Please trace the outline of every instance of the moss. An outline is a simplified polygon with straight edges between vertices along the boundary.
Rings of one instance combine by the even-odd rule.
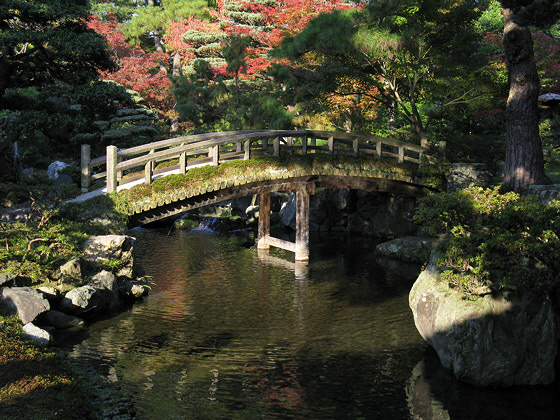
[[[129,398],[113,385],[103,379],[88,365],[68,359],[53,351],[39,346],[24,338],[18,316],[10,316],[0,306],[0,420],[19,418],[24,414],[25,419],[81,419],[114,418],[127,419],[134,418],[134,410]]]
[[[359,172],[371,174],[396,174],[412,178],[416,177],[418,173],[416,167],[397,163],[392,160],[376,159],[338,155],[334,156],[323,154],[309,154],[304,156],[295,154],[283,154],[277,158],[269,155],[256,156],[248,160],[237,160],[226,162],[218,166],[203,166],[190,169],[186,174],[173,174],[157,179],[150,185],[139,185],[119,192],[118,199],[122,204],[120,210],[127,213],[134,205],[165,197],[170,192],[186,191],[216,185],[221,182],[239,178],[254,179],[278,179],[279,174],[289,173],[293,174],[302,173],[336,173],[340,170],[344,173]]]

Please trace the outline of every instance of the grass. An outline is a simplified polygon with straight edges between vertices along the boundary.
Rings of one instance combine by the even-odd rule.
[[[0,307],[0,420],[10,420],[21,418],[28,420],[63,419],[79,419],[118,418],[124,420],[134,418],[134,410],[129,400],[116,386],[105,381],[89,366],[81,362],[72,361],[46,348],[39,346],[23,337],[20,320],[16,316],[8,314]]]
[[[14,419],[19,417],[27,419],[42,419],[61,418],[70,419],[95,418],[95,413],[84,391],[80,386],[76,377],[72,372],[56,354],[31,343],[22,338],[20,323],[16,316],[11,316],[4,313],[0,318],[0,419]]]

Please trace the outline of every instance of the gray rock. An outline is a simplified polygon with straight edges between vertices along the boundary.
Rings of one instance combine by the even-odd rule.
[[[60,161],[55,161],[50,164],[47,169],[47,176],[53,180],[57,180],[59,176],[59,172],[70,165]]]
[[[108,261],[115,261],[119,260],[121,263],[118,269],[114,270],[114,274],[118,277],[123,277],[132,278],[134,271],[134,259],[133,255],[135,238],[124,235],[103,235],[89,238],[86,242],[84,248],[84,260],[94,263],[100,263]]]
[[[489,294],[472,299],[465,299],[465,295],[442,281],[436,268],[431,263],[419,276],[410,292],[409,303],[417,329],[425,340],[435,349],[443,366],[452,370],[457,379],[478,385],[496,385],[500,386],[548,384],[555,379],[555,363],[560,335],[559,320],[550,299],[546,295],[529,292],[521,293],[510,298],[496,297]]]
[[[407,236],[379,244],[376,247],[376,252],[380,254],[408,261],[426,262],[428,260],[431,250],[436,244],[438,240],[434,238]]]
[[[102,235],[89,238],[84,245],[84,258],[89,261],[100,261],[115,260],[119,259],[124,260],[129,260],[132,255],[132,251],[135,239],[132,237],[125,235]]]
[[[116,276],[112,273],[106,270],[103,270],[95,275],[88,284],[96,288],[100,289],[102,288],[107,289],[113,292],[116,292],[118,288],[118,282]]]
[[[58,329],[79,328],[83,328],[85,324],[83,319],[55,310],[50,310],[41,315],[41,323],[45,323],[53,326]]]
[[[82,267],[82,262],[80,258],[76,257],[62,265],[59,269],[59,275],[60,279],[64,282],[77,282],[77,283],[81,282],[83,278]]]
[[[451,172],[448,178],[447,192],[451,193],[470,187],[476,186],[484,188],[490,187],[493,176],[487,169],[486,165],[481,163],[454,163],[451,167]]]
[[[141,284],[128,282],[123,285],[124,294],[126,298],[131,299],[139,299],[143,297],[148,295],[150,289],[148,286]]]
[[[17,276],[11,273],[7,273],[4,272],[0,273],[0,287],[10,287],[14,285],[15,281],[15,280]]]
[[[536,195],[540,202],[545,203],[543,204],[551,205],[554,200],[560,200],[560,184],[552,184],[550,185],[533,185],[529,186],[527,193],[528,194]]]
[[[42,345],[48,345],[52,343],[53,339],[52,335],[47,331],[34,325],[33,323],[28,323],[23,326],[23,331],[27,337],[36,342]]]
[[[295,230],[296,224],[296,198],[295,194],[292,194],[289,199],[289,200],[283,203],[280,212],[279,212],[282,224],[285,226]]]
[[[93,287],[98,290],[103,302],[102,306],[112,309],[116,308],[119,304],[118,299],[118,286],[119,284],[116,276],[112,273],[108,271],[104,270],[94,276],[88,285]]]
[[[10,310],[17,311],[19,318],[24,325],[33,321],[41,314],[49,310],[50,306],[49,302],[45,299],[41,293],[29,287],[15,287],[13,288],[4,288],[0,289],[0,302],[7,306]]]
[[[54,287],[50,286],[41,286],[36,289],[41,292],[46,299],[52,304],[53,302],[57,302],[61,297],[61,295],[60,290]]]
[[[63,312],[79,316],[90,316],[100,311],[105,308],[104,302],[99,289],[86,285],[71,290],[65,294],[59,305],[59,309]]]

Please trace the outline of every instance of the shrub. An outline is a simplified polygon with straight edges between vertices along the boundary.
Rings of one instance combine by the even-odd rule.
[[[485,189],[474,187],[451,194],[441,193],[432,194],[421,199],[415,221],[421,224],[424,233],[432,235],[444,234],[445,238],[438,248],[439,253],[438,266],[443,269],[442,277],[452,285],[472,294],[480,294],[493,292],[508,288],[532,288],[547,289],[551,288],[560,272],[560,209],[559,205],[549,206],[539,203],[534,196],[520,196],[511,192],[502,195],[498,189]]]

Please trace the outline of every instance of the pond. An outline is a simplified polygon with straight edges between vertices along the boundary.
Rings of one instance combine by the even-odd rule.
[[[206,231],[139,230],[130,232],[136,239],[137,260],[154,282],[149,297],[118,315],[89,324],[85,336],[66,343],[70,356],[95,363],[99,370],[130,394],[140,419],[289,419],[294,418],[327,419],[557,418],[556,387],[517,388],[513,391],[482,389],[459,384],[443,369],[416,330],[408,304],[408,294],[421,266],[374,255],[375,243],[370,239],[329,235],[312,237],[309,265],[294,264],[292,255],[281,250],[257,251],[250,233],[220,235]]]

